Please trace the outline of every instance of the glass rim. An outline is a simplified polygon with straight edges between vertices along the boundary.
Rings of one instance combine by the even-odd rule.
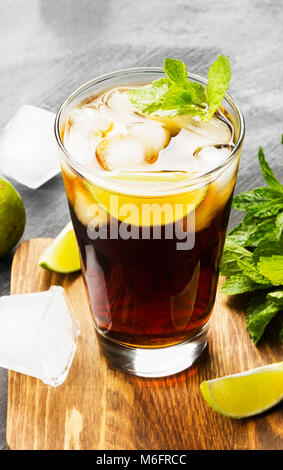
[[[75,160],[65,147],[60,135],[60,120],[63,112],[68,105],[70,103],[84,91],[109,79],[129,75],[147,73],[165,74],[163,67],[133,67],[104,74],[86,82],[77,88],[67,97],[58,110],[56,114],[54,125],[55,138],[60,149],[63,153],[67,164],[73,170],[80,176],[87,180],[91,183],[103,189],[123,194],[129,194],[143,197],[178,194],[197,186],[207,184],[212,176],[220,172],[230,165],[236,157],[244,139],[245,131],[245,123],[243,115],[238,106],[230,94],[226,93],[223,98],[228,102],[235,112],[239,123],[239,135],[231,154],[219,165],[211,170],[188,178],[188,179],[174,183],[170,183],[170,189],[167,182],[166,188],[159,186],[157,189],[151,186],[149,191],[141,191],[141,187],[130,185],[126,180],[116,181],[109,181],[109,178],[95,174],[87,169],[81,164]],[[203,84],[207,84],[207,79],[197,74],[192,73],[188,73],[188,78]],[[120,86],[124,86],[122,82]]]

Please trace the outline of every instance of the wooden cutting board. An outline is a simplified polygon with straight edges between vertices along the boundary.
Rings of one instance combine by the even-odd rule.
[[[146,379],[134,377],[113,369],[102,356],[99,350],[97,338],[92,325],[81,274],[67,275],[56,275],[43,270],[37,266],[38,259],[45,248],[51,243],[51,239],[35,239],[21,243],[15,255],[12,270],[11,295],[46,290],[53,284],[61,285],[65,288],[81,326],[81,332],[75,357],[69,374],[65,382],[56,389],[46,385],[39,380],[10,371],[8,389],[7,434],[7,444],[10,449],[83,449],[122,450],[135,449],[145,450],[210,449],[282,449],[283,404],[262,415],[244,420],[232,420],[217,414],[206,403],[201,396],[199,385],[202,380],[242,371],[258,366],[282,360],[282,349],[271,332],[257,349],[252,343],[245,328],[245,320],[241,305],[237,305],[218,292],[216,301],[208,346],[196,363],[188,370],[175,376],[158,379]]]

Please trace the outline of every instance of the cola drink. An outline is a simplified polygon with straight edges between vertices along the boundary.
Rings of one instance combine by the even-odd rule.
[[[220,108],[209,123],[204,123],[197,117],[183,115],[170,118],[163,116],[146,116],[139,113],[129,101],[126,91],[131,86],[140,86],[136,83],[112,85],[106,76],[105,87],[94,93],[96,86],[77,91],[75,103],[67,103],[57,118],[58,132],[62,153],[62,171],[72,220],[80,252],[84,280],[95,327],[112,362],[128,372],[148,376],[165,375],[176,372],[190,365],[205,346],[208,324],[212,312],[217,286],[219,264],[223,248],[239,160],[243,125],[232,102],[227,101],[227,107]]]

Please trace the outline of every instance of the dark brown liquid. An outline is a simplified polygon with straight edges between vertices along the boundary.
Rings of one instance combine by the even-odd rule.
[[[196,232],[194,248],[186,251],[179,251],[176,247],[177,239],[131,239],[125,240],[120,238],[116,240],[104,239],[91,240],[88,236],[86,227],[81,223],[70,204],[71,215],[81,253],[83,268],[90,306],[97,328],[110,339],[132,346],[143,347],[156,347],[174,345],[193,337],[204,327],[210,316],[215,297],[218,274],[218,266],[222,252],[232,197],[232,193],[230,199],[215,215],[206,228]]]

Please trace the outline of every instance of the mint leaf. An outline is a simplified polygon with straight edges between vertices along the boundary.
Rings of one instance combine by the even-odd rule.
[[[207,103],[209,108],[206,115],[205,121],[208,121],[220,105],[225,94],[229,86],[231,78],[231,72],[230,63],[228,57],[224,57],[221,55],[219,55],[217,60],[215,60],[209,69],[208,76],[208,82],[205,93]]]
[[[201,110],[205,109],[206,105],[205,104],[205,93],[204,89],[202,85],[195,82],[190,82],[188,80],[185,88],[191,93],[192,98],[196,104],[202,105],[201,108]]]
[[[165,58],[164,65],[164,70],[167,76],[172,82],[178,86],[181,86],[182,88],[186,86],[187,78],[187,68],[185,64],[179,60],[167,58]]]
[[[262,172],[264,179],[270,187],[275,189],[281,192],[283,192],[283,187],[274,175],[265,158],[264,152],[262,147],[259,147],[258,154],[258,156]]]
[[[128,90],[126,93],[134,106],[143,114],[163,115],[171,117],[181,114],[197,115],[205,122],[209,121],[212,116],[220,105],[226,91],[229,85],[231,74],[229,59],[220,55],[210,68],[208,75],[208,84],[205,90],[200,83],[189,81],[187,77],[187,69],[185,64],[178,60],[174,59],[166,58],[164,62],[164,70],[168,78],[161,79],[153,82],[151,84]]]
[[[249,236],[246,239],[245,246],[251,247],[255,247],[259,245],[263,240],[268,241],[277,241],[277,236],[275,224],[276,217],[268,217],[270,218],[260,219],[255,218],[251,219],[253,230],[249,232]]]
[[[223,292],[230,295],[252,291],[266,290],[250,300],[247,312],[247,327],[251,337],[256,344],[270,321],[279,311],[283,310],[283,197],[283,187],[277,179],[266,161],[262,147],[260,146],[258,156],[264,178],[269,187],[256,188],[236,196],[233,201],[233,207],[238,210],[246,212],[245,216],[241,223],[233,229],[227,236],[220,267],[222,273],[228,277],[222,288]],[[279,335],[283,343],[283,325]]]
[[[229,295],[235,295],[262,289],[266,289],[266,284],[260,284],[255,282],[249,277],[243,273],[234,275],[233,275],[223,283],[221,290],[224,294]]]
[[[187,90],[172,88],[166,93],[166,100],[160,100],[160,102],[151,104],[144,109],[144,112],[147,114],[157,113],[162,114],[165,110],[167,116],[172,117],[179,114],[186,114],[201,115],[203,111],[203,108],[198,106],[195,101],[190,92]]]
[[[248,241],[250,237],[255,231],[257,227],[251,225],[247,226],[242,222],[237,226],[232,229],[227,236],[227,239],[233,241],[239,245],[243,247],[248,246]]]
[[[257,207],[255,207],[249,210],[244,219],[246,224],[249,224],[252,219],[256,217],[257,218],[264,218],[273,216],[277,216],[279,213],[283,211],[283,200],[280,198],[273,200],[273,203],[267,202]]]
[[[279,192],[278,191],[268,187],[264,187],[260,188],[256,188],[250,191],[244,192],[246,193],[241,193],[234,197],[232,207],[240,211],[247,211],[255,208],[259,206],[264,203],[272,202],[274,200],[282,198],[282,204],[283,202],[283,193]]]
[[[146,113],[146,111],[149,106],[156,105],[160,106],[164,99],[167,93],[171,86],[171,82],[165,78],[160,79],[152,83],[142,87],[130,89],[126,92],[130,100],[135,107],[142,112]]]
[[[220,265],[220,269],[221,273],[225,276],[229,276],[241,273],[243,271],[239,267],[237,263],[237,259],[240,258],[248,259],[252,258],[252,253],[239,245],[230,239],[226,239],[224,250]]]
[[[283,251],[283,212],[279,214],[278,214],[276,218],[275,223],[276,236],[279,243]]]
[[[227,236],[227,239],[233,241],[243,247],[256,247],[263,240],[277,241],[279,236],[279,232],[282,228],[276,226],[276,215],[268,217],[263,217],[259,218],[255,217],[253,213],[248,213],[242,222],[237,226],[232,229]]]
[[[268,293],[267,298],[271,300],[277,304],[280,308],[283,308],[283,290],[278,290]]]
[[[278,254],[281,250],[280,245],[277,240],[273,240],[263,239],[258,245],[255,249],[252,255],[255,263],[258,263],[259,259],[264,256],[270,257],[270,256]]]
[[[276,240],[275,217],[267,218],[263,220],[260,220],[254,217],[249,217],[248,222],[245,217],[244,221],[237,226],[232,229],[227,236],[227,239],[233,241],[243,247],[253,247],[257,246],[259,242],[263,239],[267,239]]]
[[[266,327],[271,320],[280,309],[279,305],[264,294],[262,294],[252,298],[249,303],[246,320],[247,328],[251,337],[256,345],[262,336]]]
[[[246,275],[248,277],[254,282],[258,284],[266,285],[266,287],[270,286],[271,284],[269,280],[265,278],[265,276],[259,272],[257,265],[254,264],[242,258],[237,257],[237,263],[239,267]]]
[[[279,285],[283,285],[283,255],[272,255],[268,257],[264,256],[264,257],[261,256],[257,264],[257,268],[260,274],[270,281],[273,285],[277,286]]]

